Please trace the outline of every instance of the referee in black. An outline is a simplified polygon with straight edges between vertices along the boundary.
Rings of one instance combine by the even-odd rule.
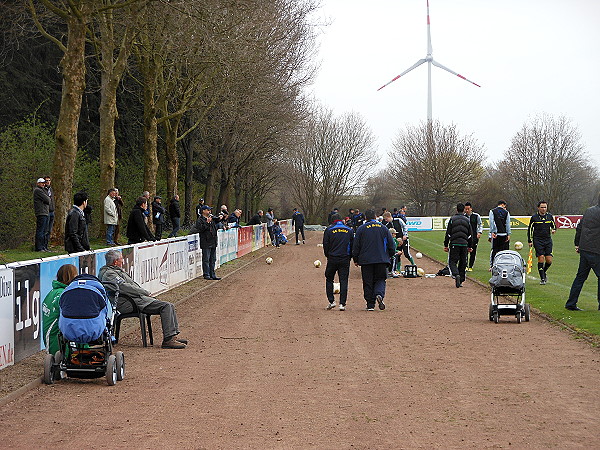
[[[547,212],[548,206],[546,201],[539,201],[537,205],[538,212],[531,217],[527,234],[529,246],[534,248],[538,262],[538,269],[540,276],[540,284],[544,286],[547,282],[547,276],[546,272],[552,263],[552,250],[553,244],[551,235],[555,233],[556,229],[553,216]]]

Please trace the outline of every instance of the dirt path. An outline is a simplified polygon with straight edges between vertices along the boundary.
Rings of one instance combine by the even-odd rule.
[[[315,269],[311,262],[323,258],[319,233],[311,232],[306,246],[291,245],[269,252],[275,261],[271,267],[253,255],[256,262],[232,274],[177,307],[183,334],[192,342],[187,350],[142,349],[136,336],[126,336],[120,346],[127,358],[126,379],[111,388],[102,379],[93,381],[68,380],[34,390],[0,409],[0,447],[7,448],[292,448],[590,448],[600,441],[597,413],[600,408],[600,352],[535,316],[530,323],[517,324],[514,319],[505,318],[497,325],[487,319],[488,292],[470,281],[458,290],[448,277],[389,280],[385,311],[365,312],[359,270],[352,267],[347,311],[325,310],[323,267]],[[435,264],[421,259],[427,272],[437,271]]]

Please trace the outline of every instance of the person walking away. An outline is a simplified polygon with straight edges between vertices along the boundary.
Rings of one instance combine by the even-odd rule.
[[[42,303],[43,331],[43,337],[47,352],[52,355],[61,349],[58,341],[58,335],[59,331],[58,322],[60,314],[59,300],[62,293],[69,284],[78,274],[77,268],[71,264],[64,264],[58,270],[57,275],[57,279],[52,281],[52,290],[47,294]]]
[[[123,209],[124,203],[120,194],[118,188],[115,188],[116,192],[116,195],[114,199],[115,205],[117,209],[117,224],[115,228],[114,239],[113,239],[116,245],[121,245],[119,241],[120,235],[120,225],[122,221],[123,215]]]
[[[364,297],[367,305],[367,311],[374,311],[376,301],[381,310],[385,309],[384,301],[387,275],[387,267],[391,258],[395,253],[394,241],[387,227],[376,221],[375,211],[370,209],[365,212],[366,222],[357,229],[352,250],[354,264],[361,267]]]
[[[490,271],[495,256],[499,251],[508,250],[510,243],[511,228],[510,223],[510,215],[507,209],[507,203],[503,200],[499,200],[496,208],[489,211],[489,219],[490,227],[488,241],[492,242],[492,247],[490,259]]]
[[[177,236],[177,234],[180,228],[180,220],[181,214],[180,210],[179,195],[175,194],[171,200],[169,206],[169,215],[172,225],[172,231],[168,236],[169,238]]]
[[[544,286],[547,282],[547,271],[552,263],[552,251],[553,247],[552,236],[556,231],[556,228],[553,216],[547,212],[548,204],[544,201],[540,201],[537,205],[538,212],[531,217],[527,232],[527,236],[529,247],[534,247],[538,263],[538,271],[540,275],[540,284]]]
[[[202,259],[203,277],[208,280],[220,280],[221,278],[216,276],[215,270],[216,258],[216,252],[218,241],[217,224],[220,219],[211,215],[212,208],[206,204],[202,208],[202,214],[198,219],[194,226],[195,230],[190,230],[199,234],[200,246],[202,250]]]
[[[129,216],[127,226],[126,234],[128,238],[128,244],[134,244],[146,241],[154,241],[155,239],[147,225],[145,219],[146,215],[145,212],[148,206],[146,197],[141,196],[136,199],[136,204],[132,209]]]
[[[302,236],[302,244],[305,244],[305,236],[304,227],[305,219],[302,213],[296,208],[294,207],[292,217],[292,222],[295,228],[296,245],[300,245],[299,238],[299,234],[303,235]]]
[[[45,176],[45,188],[47,193],[50,198],[49,210],[48,219],[48,223],[46,228],[45,239],[45,245],[46,249],[49,249],[52,230],[53,228],[55,216],[55,200],[52,188],[51,187],[51,176]]]
[[[353,230],[345,224],[339,214],[334,214],[332,217],[333,224],[326,229],[323,236],[323,250],[324,254],[327,259],[327,264],[325,270],[325,276],[326,282],[325,286],[328,303],[327,310],[333,309],[336,305],[334,298],[333,285],[336,273],[340,284],[340,301],[339,310],[343,312],[346,308],[348,289],[348,282],[354,235]]]
[[[600,195],[599,193],[597,205],[589,208],[585,211],[581,220],[577,226],[574,241],[575,247],[575,251],[579,253],[580,259],[578,270],[570,290],[569,297],[565,305],[566,310],[579,311],[583,310],[576,305],[582,288],[589,275],[590,270],[593,270],[598,280],[598,288],[597,292],[598,310],[600,310]]]
[[[37,178],[36,186],[33,191],[33,198],[34,210],[36,217],[35,248],[35,251],[44,252],[48,251],[46,239],[46,233],[48,225],[49,210],[51,201],[45,188],[46,182],[44,178]]]
[[[472,241],[472,250],[469,255],[469,259],[466,270],[470,272],[472,271],[476,259],[476,255],[478,243],[480,238],[483,231],[483,227],[481,217],[479,214],[474,212],[472,208],[472,204],[469,202],[465,202],[465,214],[469,220],[471,225],[472,233],[471,231]]]
[[[165,222],[165,215],[166,211],[162,204],[162,200],[160,196],[155,196],[152,205],[152,213],[153,223],[155,227],[155,240],[157,241],[161,239],[164,226]]]
[[[84,214],[84,210],[87,205],[88,197],[85,192],[79,192],[74,195],[74,205],[67,215],[65,226],[65,249],[67,253],[75,253],[90,250],[87,222]]]
[[[269,208],[265,216],[267,220],[267,229],[272,245],[276,245],[273,243],[274,239],[273,228],[274,219],[275,217],[273,208]]]
[[[472,227],[469,218],[464,214],[465,204],[458,203],[456,209],[457,213],[448,220],[446,233],[444,241],[444,251],[449,253],[448,263],[452,276],[455,280],[455,284],[457,288],[461,287],[466,278],[466,272],[468,252],[472,252]]]
[[[108,246],[112,246],[116,245],[114,239],[115,232],[118,221],[118,214],[116,205],[114,200],[117,196],[117,192],[115,188],[110,188],[107,193],[107,195],[104,200],[104,223],[106,226],[106,243]]]

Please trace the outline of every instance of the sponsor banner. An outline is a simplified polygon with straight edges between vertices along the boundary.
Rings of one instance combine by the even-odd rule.
[[[41,337],[40,280],[40,266],[37,262],[32,264],[15,266],[13,270],[14,300],[14,309],[13,313],[14,321],[14,361],[17,362],[41,350]]]
[[[153,295],[155,295],[168,289],[168,241],[160,241],[153,244],[136,244],[134,254],[134,264],[136,268],[134,275],[134,280]]]
[[[259,225],[254,225],[252,235],[252,251],[255,251],[263,247],[264,247],[264,235],[266,231],[266,225],[263,224]]]
[[[187,235],[188,262],[188,274],[189,280],[203,275],[202,266],[202,256],[200,247],[199,242],[199,234]]]
[[[286,236],[287,236],[293,232],[292,220],[290,219],[286,219],[288,220],[282,220],[279,222],[282,229],[282,233]]]
[[[238,236],[237,235],[237,227],[229,230],[218,230],[218,236],[219,250],[218,255],[219,263],[223,264],[236,258]]]
[[[511,226],[511,230],[514,229],[527,229],[529,225],[530,220],[530,216],[524,217],[526,216],[511,216],[510,221]],[[490,225],[488,216],[481,216],[482,224],[484,229],[489,229]]]
[[[237,256],[240,257],[251,252],[252,250],[252,236],[253,226],[246,226],[244,227],[238,228],[238,245]]]
[[[13,329],[14,305],[14,288],[13,270],[4,268],[0,270],[0,369],[13,365],[15,360],[14,349],[14,333]]]
[[[554,216],[555,222],[556,227],[562,229],[567,229],[576,228],[580,221],[583,216],[581,215],[570,215],[568,216],[563,215],[559,216]]]
[[[189,263],[188,254],[188,242],[186,237],[179,238],[168,241],[168,288],[171,288],[188,280]]]
[[[432,217],[407,217],[407,223],[408,231],[428,231],[433,229],[433,224]]]

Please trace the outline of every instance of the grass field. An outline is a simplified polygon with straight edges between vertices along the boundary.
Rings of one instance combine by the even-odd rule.
[[[565,310],[564,305],[568,297],[570,288],[578,268],[579,256],[575,251],[573,242],[574,230],[566,230],[560,229],[553,237],[554,244],[553,248],[554,262],[548,272],[548,284],[544,286],[539,285],[539,275],[537,271],[537,261],[534,253],[532,272],[527,276],[526,289],[526,301],[540,311],[560,321],[567,323],[576,328],[600,336],[600,314],[597,301],[597,279],[592,271],[582,290],[578,304],[585,311],[577,312]],[[410,232],[410,242],[412,247],[439,261],[447,261],[447,254],[443,250],[444,231],[431,231],[429,232]],[[487,232],[483,234],[478,249],[477,257],[473,271],[466,274],[487,284],[490,277],[488,270],[491,245],[487,241]],[[526,230],[514,230],[511,239],[511,243],[518,241],[524,242],[524,248],[520,252],[525,261],[527,261],[528,251]],[[484,313],[488,310],[482,306]]]

